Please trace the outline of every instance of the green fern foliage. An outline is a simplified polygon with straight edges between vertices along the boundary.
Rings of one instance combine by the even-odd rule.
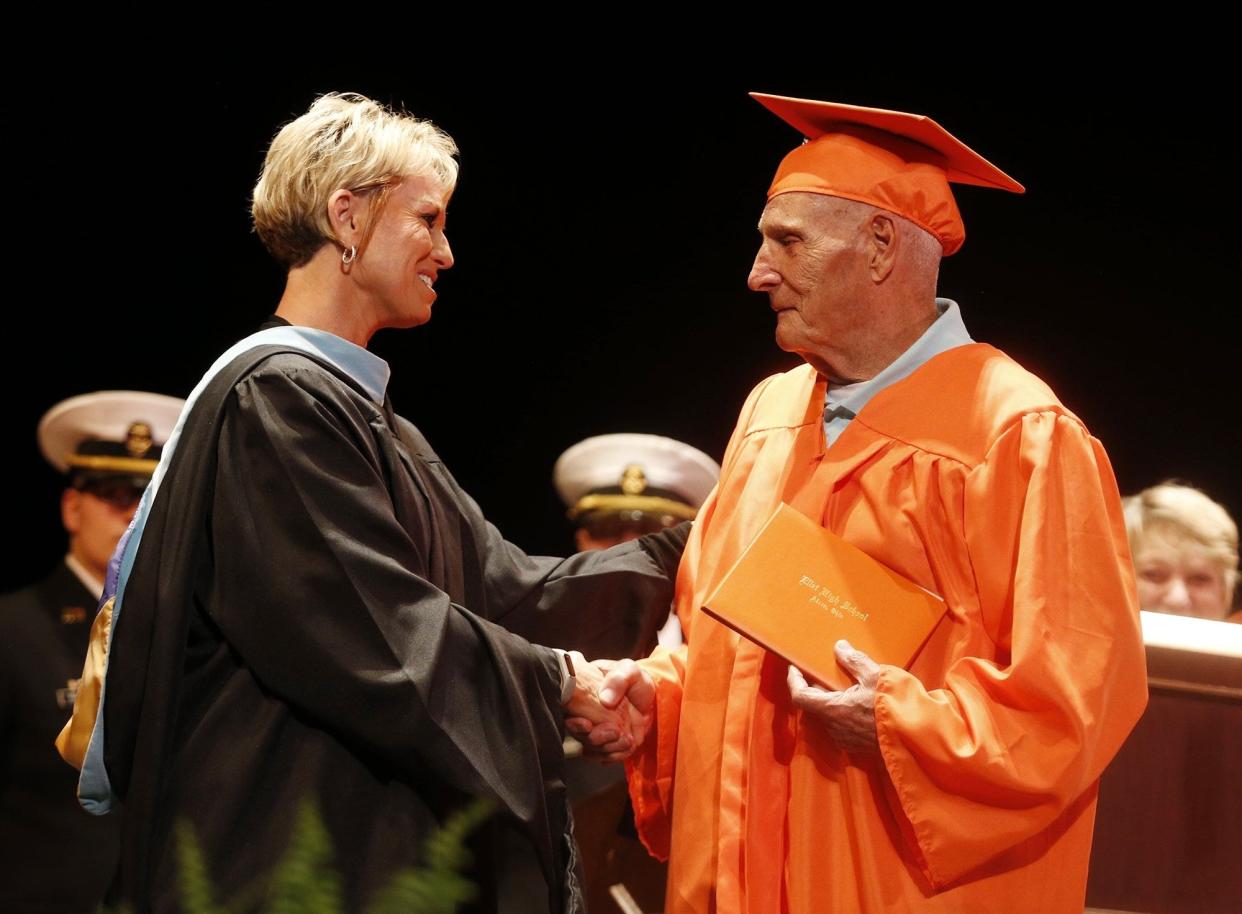
[[[175,826],[180,893],[183,907],[188,914],[223,914],[214,901],[214,893],[205,858],[189,823],[181,820]]]
[[[494,805],[479,798],[454,814],[425,840],[423,851],[425,865],[399,871],[366,909],[367,914],[452,914],[477,895],[477,887],[461,873],[473,862],[465,840],[493,813]],[[277,864],[262,894],[264,914],[345,914],[341,879],[332,862],[333,854],[330,836],[316,805],[308,800],[299,810],[288,849]],[[254,886],[244,890],[227,905],[218,905],[204,855],[190,824],[182,820],[175,826],[181,902],[184,914],[225,914],[251,906],[256,895]],[[107,914],[131,914],[128,905],[103,912]]]
[[[492,813],[492,805],[482,800],[477,800],[452,816],[426,840],[424,847],[425,867],[399,871],[388,887],[382,890],[367,910],[368,914],[453,914],[460,905],[473,899],[477,891],[475,886],[459,873],[471,864],[471,856],[465,845],[465,840],[474,829]]]
[[[290,845],[274,871],[268,888],[265,914],[305,914],[309,912],[339,912],[344,910],[342,897],[341,880],[332,863],[333,851],[329,834],[315,804],[304,800],[293,830]]]

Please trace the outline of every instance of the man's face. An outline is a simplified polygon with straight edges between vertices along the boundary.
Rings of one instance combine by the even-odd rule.
[[[132,488],[112,486],[97,494],[89,488],[83,489],[67,488],[62,497],[62,521],[70,537],[70,553],[93,574],[102,580],[105,576],[107,565],[116,546],[134,515],[142,491]]]
[[[661,531],[679,523],[675,516],[636,512],[621,514],[595,512],[588,516],[575,532],[575,540],[578,551],[600,550],[637,539],[647,534]]]
[[[636,539],[643,535],[643,531],[635,530],[627,530],[608,535],[594,535],[585,528],[579,528],[575,533],[575,543],[578,552],[601,550],[606,549],[624,542],[628,542]]]
[[[796,353],[822,372],[839,377],[832,366],[850,364],[850,355],[864,338],[869,318],[863,293],[869,284],[864,226],[867,210],[860,205],[817,194],[791,192],[776,196],[766,205],[758,227],[763,238],[747,282],[752,291],[767,292],[777,320],[775,337],[779,348]]]

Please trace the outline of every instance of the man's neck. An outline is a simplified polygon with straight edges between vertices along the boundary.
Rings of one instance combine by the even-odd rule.
[[[69,553],[65,556],[65,563],[86,589],[98,600],[102,594],[104,586],[104,577],[107,569],[88,566],[81,557],[75,554],[71,546]]]
[[[835,353],[827,357],[816,354],[805,354],[805,360],[833,385],[846,384],[869,380],[877,376],[917,342],[935,322],[941,313],[933,303],[929,311],[921,313],[915,318],[896,322],[889,332],[884,332],[878,327],[868,335],[865,344],[853,347],[848,353]]]

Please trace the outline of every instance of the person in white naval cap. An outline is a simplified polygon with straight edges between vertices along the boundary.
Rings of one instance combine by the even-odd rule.
[[[590,437],[572,446],[559,457],[554,468],[554,484],[575,527],[575,542],[579,551],[602,549],[693,519],[720,477],[720,465],[705,453],[685,443],[667,437],[637,433],[618,433]],[[671,614],[668,622],[659,633],[659,643],[670,647],[682,643],[676,616]],[[649,650],[652,645],[636,645]]]
[[[674,439],[650,434],[620,433],[590,437],[572,446],[561,455],[554,468],[554,484],[576,528],[576,542],[580,550],[605,548],[694,518],[698,508],[716,484],[721,467],[704,452]]]
[[[650,434],[622,433],[590,437],[565,450],[554,467],[554,483],[573,523],[576,547],[581,551],[606,548],[692,519],[719,479],[720,467],[708,454],[675,439]],[[605,767],[572,758],[565,775],[575,818],[575,832],[583,864],[587,910],[592,912],[617,910],[609,895],[611,885],[622,883],[643,910],[659,910],[663,902],[668,867],[649,855],[638,840],[621,768]],[[672,614],[658,635],[659,643],[672,648],[681,643],[681,630],[676,616]],[[616,645],[617,656],[646,656],[654,644]],[[573,739],[566,741],[569,753],[580,748]]]
[[[176,398],[145,392],[109,391],[75,396],[56,405],[43,416],[38,428],[38,444],[46,460],[68,480],[60,504],[62,521],[69,538],[67,554],[43,580],[0,598],[0,824],[0,911],[73,913],[95,911],[113,881],[119,847],[119,818],[89,816],[74,799],[78,775],[56,752],[53,741],[70,713],[110,555],[129,523],[184,402]]]

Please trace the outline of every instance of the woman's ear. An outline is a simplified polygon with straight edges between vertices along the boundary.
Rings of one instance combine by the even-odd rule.
[[[345,248],[358,245],[362,240],[369,203],[368,199],[347,189],[339,188],[330,195],[327,205],[329,222],[338,241]]]

